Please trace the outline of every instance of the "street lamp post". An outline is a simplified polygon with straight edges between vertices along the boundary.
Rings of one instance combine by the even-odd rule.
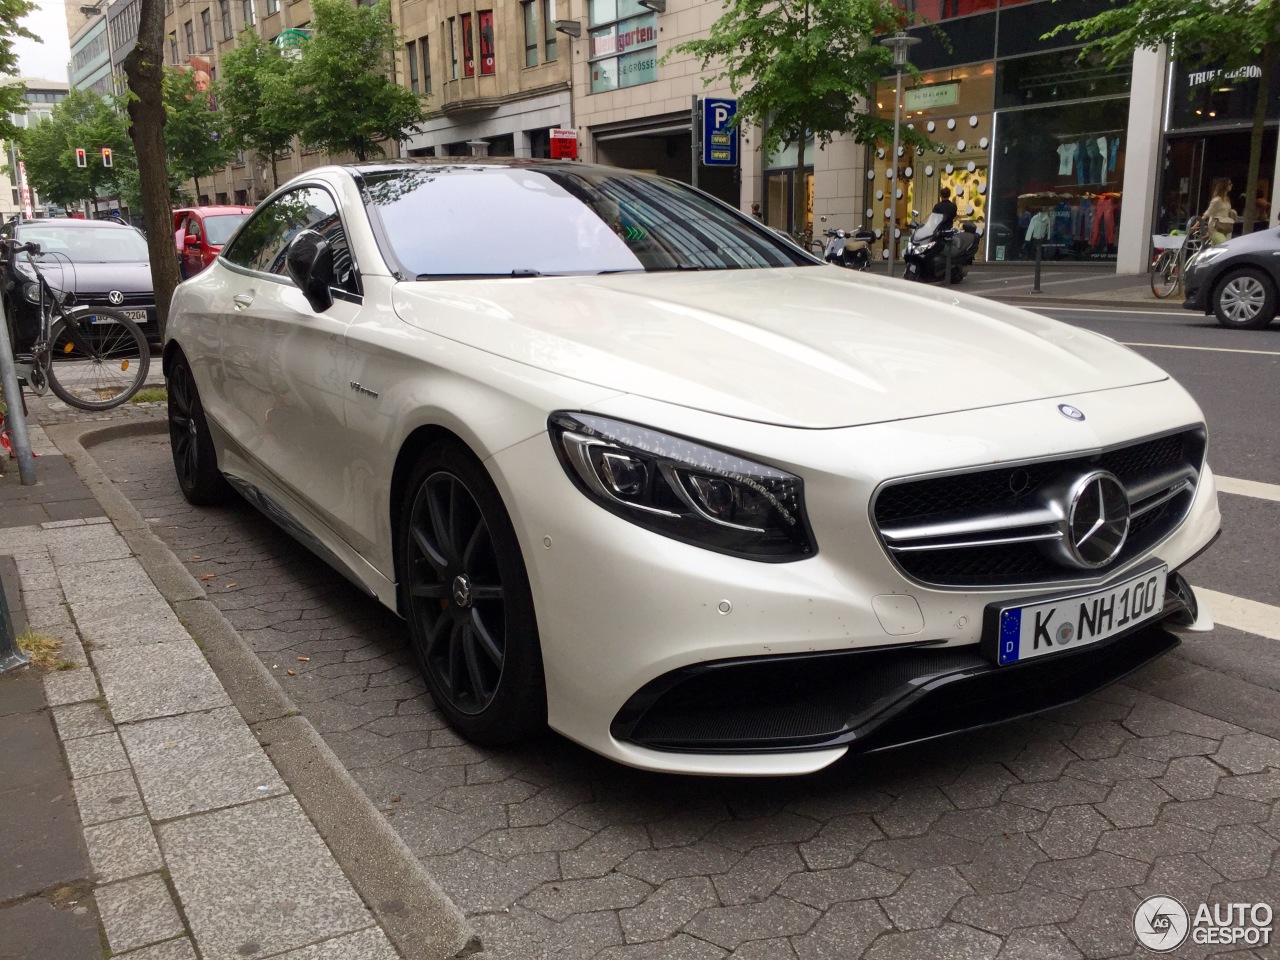
[[[902,98],[902,73],[909,61],[909,48],[920,42],[919,38],[909,36],[904,31],[900,30],[893,35],[879,41],[893,50],[896,80],[894,111],[894,133],[892,153],[890,157],[890,184],[889,193],[893,215],[887,225],[888,237],[888,275],[893,276],[897,237],[897,191],[899,186],[898,169],[898,155],[900,147],[901,106]]]

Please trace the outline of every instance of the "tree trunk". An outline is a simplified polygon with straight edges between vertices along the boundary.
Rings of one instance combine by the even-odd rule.
[[[797,134],[797,160],[794,172],[793,189],[793,216],[794,220],[793,233],[798,234],[803,233],[808,226],[806,215],[807,211],[807,188],[805,173],[805,161],[806,131],[802,130]]]
[[[200,202],[200,193],[199,178],[194,176],[193,175],[193,180],[195,191],[195,195],[196,203],[199,204]]]
[[[124,67],[131,96],[128,104],[129,132],[134,143],[157,315],[162,341],[167,323],[169,304],[179,280],[164,138],[166,115],[162,87],[163,71],[164,12],[161,0],[141,0],[140,7],[138,40],[125,59]]]
[[[1264,46],[1262,53],[1262,63],[1252,127],[1245,199],[1243,213],[1243,234],[1252,232],[1257,213],[1256,199],[1267,110],[1269,98],[1271,78],[1280,60],[1280,43],[1273,42]]]
[[[277,158],[276,152],[272,151],[270,155],[270,164],[272,176],[273,190],[278,189],[279,185]]]

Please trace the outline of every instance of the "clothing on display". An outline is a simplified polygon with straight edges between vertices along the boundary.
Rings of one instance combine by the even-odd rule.
[[[1115,245],[1116,217],[1119,205],[1119,195],[1114,193],[1106,193],[1098,197],[1097,206],[1090,234],[1090,245],[1098,250],[1101,237],[1105,236],[1105,242],[1107,246]]]
[[[1056,149],[1060,159],[1059,166],[1059,175],[1071,175],[1074,161],[1078,149],[1078,145],[1074,143],[1063,143]]]

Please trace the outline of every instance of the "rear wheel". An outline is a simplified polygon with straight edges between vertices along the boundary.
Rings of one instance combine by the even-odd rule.
[[[1178,289],[1180,277],[1178,250],[1167,249],[1160,252],[1155,259],[1150,270],[1150,283],[1153,294],[1160,299],[1168,298]]]
[[[117,311],[107,308],[90,308],[76,311],[78,331],[74,339],[64,319],[55,320],[51,330],[50,362],[48,370],[49,384],[55,395],[71,406],[86,410],[110,409],[123,404],[142,387],[149,369],[150,349],[145,336],[135,322]]]
[[[168,380],[168,412],[171,452],[179,485],[186,500],[194,505],[205,506],[223,503],[230,497],[231,488],[217,467],[216,454],[192,373],[185,356],[180,353],[172,360]]]
[[[402,505],[398,538],[402,608],[408,620],[411,642],[435,702],[448,721],[469,740],[488,745],[511,743],[542,731],[546,721],[545,686],[531,591],[515,532],[498,493],[482,464],[461,443],[444,442],[428,447],[413,470]]]
[[[1212,304],[1219,323],[1227,327],[1241,329],[1261,329],[1269,325],[1276,315],[1276,291],[1272,284],[1260,273],[1247,269],[1237,269],[1225,275],[1214,291]]]

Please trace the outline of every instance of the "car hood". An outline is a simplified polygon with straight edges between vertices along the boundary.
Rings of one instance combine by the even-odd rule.
[[[125,293],[150,293],[153,288],[150,266],[147,261],[101,263],[93,262],[80,262],[68,263],[50,259],[39,260],[39,267],[51,286],[56,289],[72,290],[79,294],[105,293],[115,289]],[[22,269],[24,274],[30,277],[30,268],[24,265]]]
[[[401,319],[424,330],[536,368],[616,390],[718,414],[786,426],[829,428],[903,419],[1081,393],[1166,379],[1160,368],[1111,340],[1028,312],[951,291],[817,266],[779,269],[559,278],[408,282],[394,286],[393,305]]]

